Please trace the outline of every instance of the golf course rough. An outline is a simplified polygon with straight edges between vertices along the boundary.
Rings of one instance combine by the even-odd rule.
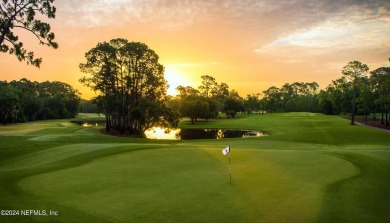
[[[202,122],[195,125],[182,121],[180,127],[250,129],[269,132],[269,137],[213,140],[152,140],[128,137],[119,137],[102,134],[97,127],[81,127],[63,120],[0,126],[0,209],[4,214],[0,215],[0,222],[237,222],[390,222],[390,140],[389,133],[361,126],[352,126],[346,121],[337,117],[308,113],[284,113],[276,114],[241,116],[235,119]],[[227,145],[231,146],[232,185],[230,185],[228,159],[221,152]],[[29,215],[7,215],[6,210],[23,211],[32,210]]]

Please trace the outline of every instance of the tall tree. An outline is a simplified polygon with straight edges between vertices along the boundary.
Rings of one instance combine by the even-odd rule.
[[[263,92],[263,98],[264,106],[266,106],[262,109],[266,110],[271,113],[276,110],[279,106],[281,102],[281,96],[280,89],[274,86],[271,86],[271,87],[264,91]]]
[[[365,64],[363,64],[359,61],[350,61],[342,70],[342,74],[345,76],[352,87],[352,91],[351,116],[351,125],[354,125],[356,108],[357,89],[359,84],[360,79],[364,76],[369,69],[369,67]]]
[[[213,99],[217,102],[218,106],[218,110],[221,111],[223,110],[224,103],[225,101],[229,96],[229,88],[228,84],[222,82],[221,84],[217,84],[217,85],[214,91],[213,92]]]
[[[377,93],[378,97],[375,102],[380,105],[382,116],[381,120],[381,124],[384,125],[384,124],[389,125],[388,116],[388,112],[390,108],[390,67],[381,67],[371,72],[371,74],[370,79],[375,92]],[[386,114],[386,119],[384,116],[385,112]]]
[[[96,91],[100,93],[100,97],[97,98],[99,106],[106,116],[106,131],[117,131],[123,134],[126,132],[138,135],[143,135],[145,130],[154,124],[163,127],[175,126],[178,125],[176,116],[170,109],[165,106],[167,83],[164,77],[164,67],[158,61],[160,57],[144,43],[134,42],[118,38],[108,42],[98,43],[97,46],[86,53],[87,62],[80,64],[81,71],[91,75],[90,77],[84,77],[80,79],[80,82]]]
[[[321,90],[318,95],[319,111],[327,115],[331,115],[334,114],[334,109],[332,103],[330,99],[330,94],[328,90]]]
[[[215,78],[208,75],[204,75],[200,77],[202,78],[202,80],[201,84],[199,87],[199,89],[202,95],[208,98],[212,96],[213,93],[216,92],[217,83],[215,80]]]
[[[352,89],[347,80],[345,76],[343,76],[340,78],[332,81],[332,84],[331,84],[326,88],[328,99],[332,104],[333,111],[335,114],[346,113],[350,111],[350,103],[352,99]]]
[[[244,104],[243,104],[242,100],[235,98],[233,98],[229,97],[225,102],[224,107],[224,111],[227,116],[231,118],[233,118],[236,116],[237,112],[244,112],[245,110]]]
[[[179,85],[176,89],[179,93],[180,97],[183,98],[188,96],[192,96],[199,95],[199,91],[194,88],[190,86],[186,86],[186,87]]]
[[[53,5],[54,0],[2,0],[0,4],[0,52],[13,54],[17,57],[19,61],[27,61],[27,63],[37,67],[39,67],[43,59],[34,57],[34,52],[28,52],[24,47],[18,36],[14,33],[14,29],[19,29],[26,30],[32,34],[38,40],[40,45],[46,45],[53,48],[58,48],[58,44],[54,42],[55,34],[51,32],[51,28],[49,24],[36,18],[36,14],[37,12],[48,18],[55,18],[56,9]]]
[[[14,122],[17,118],[17,116],[19,112],[19,98],[17,94],[17,89],[11,85],[10,85],[5,82],[0,82],[0,121],[4,124],[8,123],[9,122]]]
[[[197,120],[199,118],[203,118],[208,119],[209,113],[210,113],[210,109],[209,104],[206,97],[202,96],[190,96],[188,97],[182,98],[181,104],[180,111],[182,117],[187,117],[191,119],[191,123],[194,124]]]
[[[287,102],[297,95],[294,86],[288,83],[285,83],[280,90],[280,95],[282,103],[284,107],[286,106]]]
[[[256,112],[260,110],[260,103],[259,99],[260,93],[256,93],[258,94],[247,94],[247,96],[244,102],[244,104],[247,114],[251,114],[252,112],[256,111]]]
[[[358,98],[357,99],[358,103],[359,101],[359,108],[364,115],[366,125],[368,122],[368,116],[370,113],[371,107],[373,106],[375,98],[373,97],[375,96],[373,91],[371,82],[369,78],[368,77],[364,77],[360,80],[362,81],[361,90]]]
[[[19,110],[20,110],[18,119],[23,120],[21,121],[35,120],[37,119],[43,103],[42,97],[41,97],[37,93],[40,83],[36,82],[32,82],[24,78],[18,81],[12,81],[11,84],[17,88],[18,97],[20,102],[20,106]]]

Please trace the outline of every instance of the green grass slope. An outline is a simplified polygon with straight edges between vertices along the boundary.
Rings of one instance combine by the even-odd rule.
[[[19,210],[19,215],[7,216],[5,211],[0,217],[0,222],[390,222],[390,192],[390,140],[389,133],[361,126],[350,126],[346,120],[335,117],[309,113],[276,114],[241,116],[236,119],[197,123],[193,125],[183,121],[180,127],[193,128],[214,128],[262,130],[269,132],[270,136],[256,138],[176,141],[164,140],[152,140],[104,135],[95,127],[83,127],[71,124],[63,120],[4,126],[0,126],[0,210]],[[231,144],[232,184],[229,184],[228,157],[222,155],[221,150]],[[21,215],[22,210],[44,210],[47,216]],[[58,215],[49,215],[50,210],[58,212]]]

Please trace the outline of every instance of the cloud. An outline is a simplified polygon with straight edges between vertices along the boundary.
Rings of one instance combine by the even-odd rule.
[[[277,47],[290,46],[317,48],[324,48],[341,46],[346,47],[362,47],[366,46],[370,47],[382,43],[386,43],[386,36],[388,37],[389,32],[387,28],[390,28],[389,24],[375,21],[361,22],[363,23],[356,22],[352,23],[348,22],[330,20],[308,30],[302,30],[291,34],[285,37],[278,39],[264,47],[264,49],[269,49]]]
[[[128,24],[158,22],[162,28],[182,27],[191,23],[195,17],[201,16],[203,9],[200,4],[194,4],[198,1],[178,1],[156,0],[103,0],[91,1],[83,0],[79,1],[73,0],[57,3],[58,13],[67,18],[65,21],[65,25],[75,27],[87,28],[111,26],[122,26]]]
[[[68,27],[85,28],[101,27],[106,26],[112,25],[121,21],[116,18],[121,9],[122,8],[133,4],[133,1],[129,0],[99,0],[95,1],[79,0],[70,0],[66,1],[62,1],[56,4],[57,10],[57,16],[62,18],[63,25]]]
[[[115,26],[127,26],[133,24],[152,25],[164,30],[173,30],[182,29],[197,23],[214,23],[215,27],[225,25],[240,30],[249,30],[265,40],[259,40],[260,43],[284,36],[303,28],[310,28],[336,14],[342,14],[351,8],[364,13],[364,17],[377,19],[376,16],[381,15],[387,20],[390,7],[389,1],[371,0],[367,1],[351,0],[326,1],[322,0],[286,0],[282,1],[266,0],[214,0],[204,1],[182,0],[98,0],[94,1],[84,0],[69,0],[56,3],[59,14],[64,17],[63,22],[66,26],[85,28]]]
[[[253,53],[278,57],[286,57],[284,52],[291,52],[295,54],[294,59],[281,59],[295,64],[303,60],[295,56],[319,55],[330,52],[336,48],[347,48],[351,49],[360,48],[382,48],[389,45],[390,35],[390,1],[374,0],[286,0],[282,1],[266,0],[211,0],[205,1],[183,0],[69,0],[55,2],[57,9],[56,31],[64,32],[63,36],[70,36],[66,40],[77,45],[81,41],[74,33],[81,29],[88,30],[92,28],[96,31],[101,28],[108,28],[114,33],[126,34],[131,32],[139,34],[138,38],[146,36],[162,37],[166,41],[174,38],[180,39],[183,44],[206,46],[215,51],[219,49],[228,52],[240,52],[244,50]],[[214,60],[223,60],[218,57]]]
[[[351,5],[345,8],[341,11],[330,15],[321,22],[294,31],[275,39],[269,43],[254,49],[257,54],[272,56],[278,60],[290,63],[302,61],[309,56],[316,56],[333,55],[344,54],[345,50],[351,53],[361,51],[371,52],[376,50],[381,51],[390,44],[390,11],[388,8],[388,4],[373,8],[374,3],[368,4],[362,5]]]

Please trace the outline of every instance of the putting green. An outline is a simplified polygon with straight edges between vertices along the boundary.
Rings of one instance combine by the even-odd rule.
[[[53,131],[56,123],[41,123],[42,128],[27,134],[1,135],[0,148],[0,209],[5,210],[56,210],[59,215],[45,216],[0,216],[2,222],[143,222],[389,222],[390,194],[390,162],[389,133],[360,126],[350,126],[344,120],[334,117],[308,113],[287,113],[282,114],[243,116],[237,119],[200,123],[195,127],[208,127],[264,130],[270,132],[271,136],[257,138],[185,141],[151,140],[103,135],[95,128],[85,128],[73,125],[61,125]],[[228,157],[222,155],[221,150],[227,145],[231,145],[232,185],[229,184],[229,174]],[[8,125],[6,131],[24,131],[18,124],[14,130]],[[48,135],[60,136],[54,139],[35,140]],[[181,126],[194,127],[182,121]]]
[[[331,155],[296,151],[292,152],[276,151],[238,150],[234,152],[234,167],[233,184],[229,186],[226,168],[226,162],[221,155],[220,149],[182,148],[143,150],[105,157],[79,167],[52,172],[23,179],[18,185],[25,191],[43,199],[64,206],[95,215],[114,222],[130,220],[138,222],[172,219],[180,221],[207,220],[213,221],[218,220],[227,221],[233,217],[238,221],[247,220],[253,221],[259,218],[266,220],[279,219],[282,214],[285,222],[302,220],[311,221],[315,219],[321,209],[323,186],[336,181],[356,174],[356,169],[350,163]],[[309,207],[302,213],[298,204],[305,204]],[[228,209],[226,204],[232,204]],[[236,213],[241,213],[242,219]],[[302,163],[298,160],[307,160]]]

